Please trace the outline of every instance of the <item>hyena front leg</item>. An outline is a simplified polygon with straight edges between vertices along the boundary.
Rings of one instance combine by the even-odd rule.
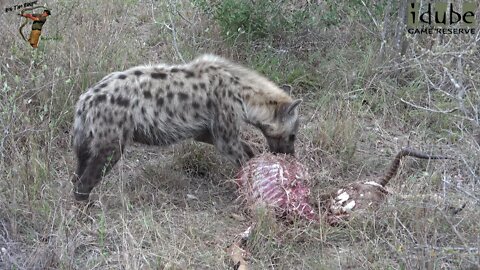
[[[82,164],[86,164],[84,170],[79,179],[75,184],[74,189],[74,196],[76,200],[81,201],[88,200],[91,191],[101,180],[103,176],[107,174],[118,161],[121,156],[121,150],[119,146],[108,146],[100,149],[96,155],[91,155],[88,161],[79,161],[79,169]]]
[[[211,125],[211,135],[212,135],[214,144],[219,151],[221,153],[238,166],[242,165],[249,159],[249,155],[254,153],[249,146],[247,150],[244,149],[244,145],[240,138],[239,125],[238,120],[235,116],[233,112],[230,113],[224,112],[216,117],[216,121]]]
[[[195,140],[196,141],[213,145],[215,145],[214,140],[214,138],[210,130],[205,129],[207,130],[202,131],[202,133],[198,135],[198,136],[194,138]],[[248,143],[243,140],[240,140],[243,148],[244,153],[247,155],[248,159],[254,157],[254,152]]]

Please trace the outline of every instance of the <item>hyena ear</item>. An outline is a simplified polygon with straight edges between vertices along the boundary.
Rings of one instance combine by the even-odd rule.
[[[301,99],[297,99],[293,101],[288,107],[286,111],[286,114],[289,115],[293,115],[295,111],[296,108],[301,104],[303,100]]]
[[[281,86],[279,87],[288,94],[291,95],[292,89],[293,89],[291,85],[285,84],[284,84]]]
[[[284,121],[294,116],[297,108],[302,102],[302,99],[296,99],[287,106],[281,115],[282,115],[282,120]]]

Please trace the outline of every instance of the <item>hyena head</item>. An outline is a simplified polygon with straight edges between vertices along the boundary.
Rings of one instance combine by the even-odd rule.
[[[281,153],[294,155],[295,151],[294,145],[299,125],[298,112],[298,107],[302,101],[300,98],[291,102],[281,104],[277,107],[273,118],[269,122],[261,123],[259,127],[266,139],[269,146],[270,151],[274,153]]]

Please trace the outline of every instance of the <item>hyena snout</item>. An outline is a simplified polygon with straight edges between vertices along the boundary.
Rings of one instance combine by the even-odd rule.
[[[269,150],[273,153],[277,153],[293,155],[295,154],[294,141],[292,138],[267,138],[267,142],[269,147]]]

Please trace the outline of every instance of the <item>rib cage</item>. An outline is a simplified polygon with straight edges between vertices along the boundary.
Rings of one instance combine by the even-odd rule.
[[[309,178],[306,168],[292,157],[284,155],[264,154],[252,159],[243,167],[238,176],[237,181],[240,187],[240,193],[245,200],[248,206],[256,207],[262,205],[273,208],[278,216],[289,218],[300,217],[312,221],[318,221],[318,217],[313,208],[308,202],[308,198],[310,191],[306,184]]]

